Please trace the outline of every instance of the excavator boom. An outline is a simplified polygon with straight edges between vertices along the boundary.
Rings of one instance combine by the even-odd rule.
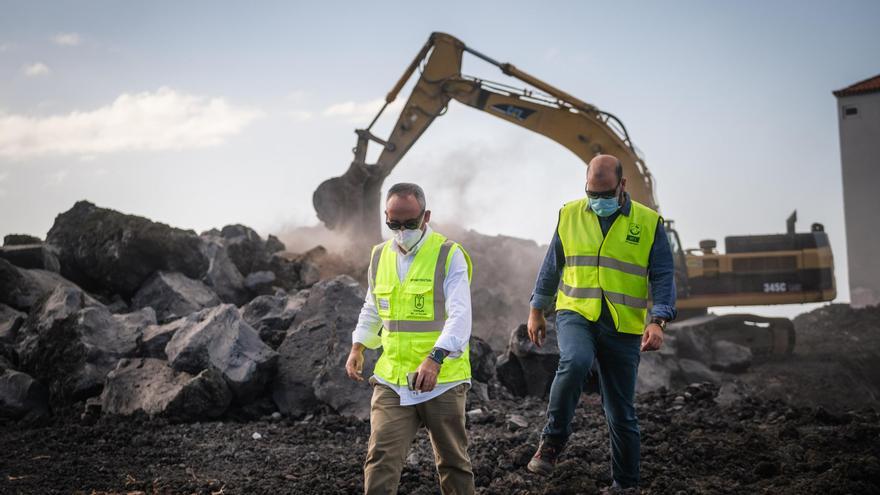
[[[366,129],[355,130],[358,137],[352,164],[343,176],[330,179],[321,184],[314,193],[313,202],[319,217],[330,228],[347,231],[368,243],[380,240],[379,213],[382,183],[435,118],[443,114],[452,99],[552,139],[573,152],[586,164],[597,154],[608,153],[620,157],[628,183],[628,190],[633,198],[655,209],[660,209],[654,194],[653,178],[632,144],[624,126],[616,117],[520,70],[508,63],[501,63],[468,47],[455,37],[442,33],[433,33],[386,97],[386,103]],[[496,66],[506,75],[519,79],[536,89],[522,89],[461,75],[462,56],[466,52]],[[402,89],[423,62],[424,67],[388,139],[381,139],[371,132],[372,127],[389,104],[395,100]],[[380,145],[382,150],[375,164],[364,162],[370,141]]]

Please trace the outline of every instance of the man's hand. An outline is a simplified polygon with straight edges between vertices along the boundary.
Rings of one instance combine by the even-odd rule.
[[[655,351],[661,348],[663,341],[663,331],[659,324],[651,323],[646,326],[643,336],[640,351],[644,352],[649,351]]]
[[[533,343],[539,347],[542,347],[546,336],[546,320],[542,310],[531,307],[527,325],[529,338]]]
[[[417,376],[415,386],[415,390],[426,392],[432,391],[437,383],[437,378],[441,365],[429,357],[426,357],[417,369]]]
[[[345,366],[347,375],[352,379],[356,381],[364,381],[362,374],[364,359],[363,353],[364,347],[361,343],[354,343],[349,355]]]

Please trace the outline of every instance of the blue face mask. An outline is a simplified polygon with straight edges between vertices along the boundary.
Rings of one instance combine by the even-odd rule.
[[[616,212],[619,209],[618,198],[589,198],[589,203],[592,210],[600,217],[607,217]]]

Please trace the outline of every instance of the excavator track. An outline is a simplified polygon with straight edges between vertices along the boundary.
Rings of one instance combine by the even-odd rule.
[[[756,357],[788,356],[793,353],[796,342],[796,335],[793,323],[789,318],[779,318],[765,317],[749,314],[730,314],[726,315],[705,315],[670,324],[670,330],[704,330],[717,340],[726,340],[748,347]]]

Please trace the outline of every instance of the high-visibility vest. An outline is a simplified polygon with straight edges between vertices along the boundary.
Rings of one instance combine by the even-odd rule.
[[[391,240],[373,247],[368,278],[375,304],[382,321],[381,337],[382,353],[374,368],[374,373],[388,382],[405,386],[407,373],[415,371],[433,349],[446,321],[444,282],[448,273],[449,265],[455,250],[461,250],[468,265],[468,281],[472,274],[472,263],[464,248],[433,231],[419,249],[403,282],[398,278],[397,267],[398,251]],[[441,366],[437,382],[444,383],[470,379],[469,344],[458,358],[447,357]]]
[[[563,248],[565,260],[561,283],[557,296],[556,310],[573,310],[591,321],[597,321],[601,314],[603,297],[610,312],[616,329],[623,333],[642,334],[646,323],[648,299],[648,267],[650,254],[660,217],[657,212],[635,201],[631,201],[630,215],[619,214],[604,237],[597,215],[589,207],[588,198],[564,204],[560,211],[557,232]]]

